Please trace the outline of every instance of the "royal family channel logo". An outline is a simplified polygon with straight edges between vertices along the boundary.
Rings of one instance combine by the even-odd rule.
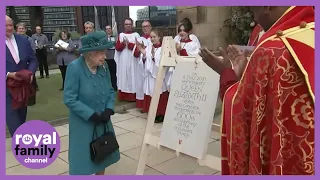
[[[25,123],[17,129],[12,139],[12,151],[18,162],[24,166],[31,169],[39,169],[47,167],[55,161],[60,151],[60,138],[56,130],[51,125],[46,122],[38,120],[33,120]]]

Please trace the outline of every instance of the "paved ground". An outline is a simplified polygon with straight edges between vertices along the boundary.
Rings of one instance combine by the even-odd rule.
[[[49,70],[49,75],[56,74],[60,74],[61,73],[59,69],[51,69],[53,70]],[[37,77],[40,76],[40,71],[36,71],[36,75]]]
[[[121,159],[118,163],[111,166],[106,169],[106,174],[111,175],[134,175],[136,170],[143,136],[144,128],[146,124],[146,114],[142,114],[136,109],[132,109],[126,114],[115,114],[112,118],[120,148],[121,155]],[[154,147],[149,153],[145,175],[220,175],[220,168],[214,169],[199,166],[194,159],[184,156],[176,157],[174,152],[167,149],[165,150],[158,150]],[[34,170],[28,169],[19,164],[14,157],[11,151],[11,139],[7,138],[6,155],[6,175],[68,175],[68,124],[56,127],[56,128],[61,138],[61,151],[59,157],[52,165],[46,168],[38,170]],[[208,147],[208,153],[220,158],[220,143],[219,139],[220,137],[219,133],[212,131]],[[217,167],[220,167],[220,161],[217,162]],[[160,128],[161,124],[157,124],[157,128]]]

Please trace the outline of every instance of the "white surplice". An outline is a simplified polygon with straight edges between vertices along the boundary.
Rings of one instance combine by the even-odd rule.
[[[145,65],[142,60],[142,54],[141,54],[137,69],[136,70],[136,99],[140,100],[144,100],[144,85],[145,69]],[[146,48],[151,47],[152,47],[151,39],[149,38],[146,39],[146,38],[142,36],[136,40],[140,43],[144,42],[143,43],[145,47],[146,45]],[[135,45],[134,50],[137,48]]]
[[[190,56],[198,56],[200,51],[200,44],[197,42],[192,41],[188,42],[184,43],[186,42],[179,42],[181,41],[177,42],[178,43],[180,43],[181,47],[181,49],[185,49],[189,57]],[[168,79],[166,81],[168,90],[170,91],[171,79],[173,75],[174,71],[174,69],[172,66],[170,69],[169,67],[168,75]]]
[[[200,48],[201,46],[199,39],[197,38],[198,37],[193,34],[190,34],[189,37],[192,41],[197,43]],[[178,35],[176,35],[174,39],[175,42],[180,42],[181,41],[181,37]]]
[[[144,88],[144,94],[145,94],[152,97],[153,95],[155,85],[158,72],[160,64],[162,51],[161,48],[161,46],[157,48],[154,48],[154,58],[152,58],[152,46],[148,46],[146,49],[145,66]],[[168,91],[167,84],[168,74],[168,70],[163,80],[163,84],[162,87],[161,92],[165,92]]]
[[[118,88],[121,92],[128,93],[136,93],[137,91],[136,87],[137,75],[138,77],[137,72],[138,64],[140,59],[139,57],[137,58],[133,56],[133,50],[128,49],[128,47],[124,47],[126,48],[122,51],[115,51],[115,55],[114,58],[117,65],[117,82]],[[129,34],[125,33],[120,33],[118,37],[121,44],[123,41],[125,36],[130,43],[136,43],[136,39],[140,38],[140,36],[138,33],[134,32]]]

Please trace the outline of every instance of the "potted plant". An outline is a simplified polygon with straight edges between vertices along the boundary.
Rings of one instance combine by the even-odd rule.
[[[250,10],[249,6],[232,6],[234,7],[230,7],[231,14],[230,18],[224,21],[224,28],[227,28],[229,31],[229,35],[226,40],[230,44],[247,45],[250,35],[255,25],[252,12]]]

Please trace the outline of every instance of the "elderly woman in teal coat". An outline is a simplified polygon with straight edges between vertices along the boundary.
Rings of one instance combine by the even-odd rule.
[[[68,107],[69,111],[69,175],[90,175],[94,174],[99,175],[104,175],[105,168],[119,161],[120,157],[119,148],[106,157],[104,161],[98,164],[91,161],[90,149],[89,147],[92,140],[93,131],[96,124],[100,124],[97,127],[97,135],[102,137],[104,130],[104,126],[114,134],[113,126],[110,120],[110,116],[114,114],[115,93],[111,83],[109,70],[107,65],[104,65],[106,57],[105,50],[114,46],[113,42],[108,42],[105,32],[94,32],[84,36],[81,39],[82,46],[79,50],[82,55],[71,63],[68,66],[66,74],[64,94],[64,104]]]

